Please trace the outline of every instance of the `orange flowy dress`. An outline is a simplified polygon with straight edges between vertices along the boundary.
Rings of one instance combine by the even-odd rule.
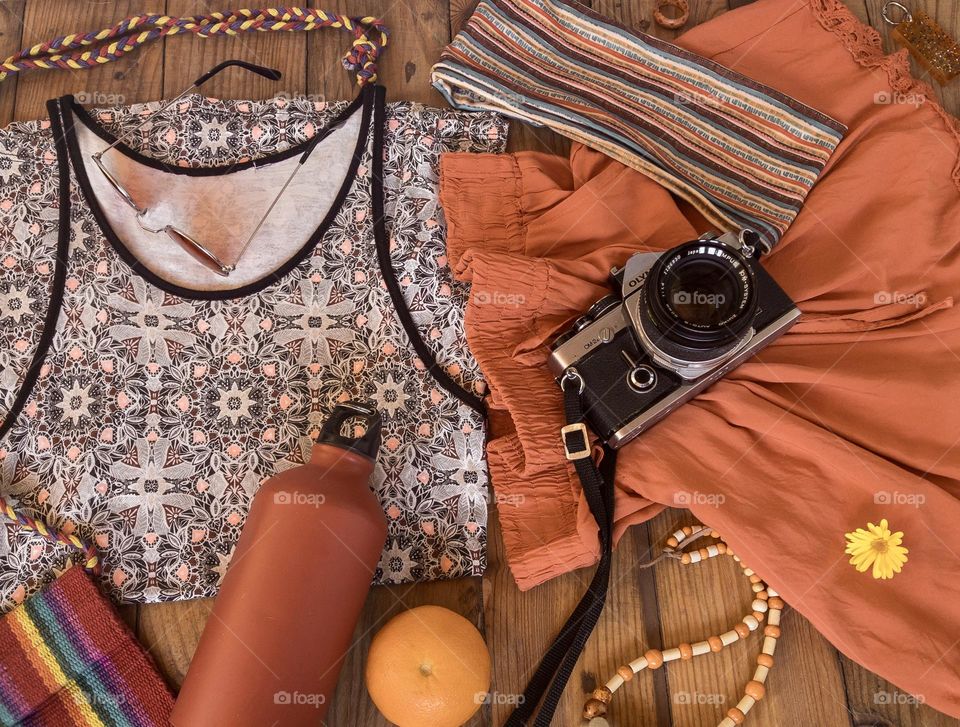
[[[616,484],[616,534],[670,506],[688,506],[701,521],[720,531],[738,554],[845,654],[943,711],[960,717],[960,310],[953,302],[960,285],[960,129],[935,102],[930,89],[911,77],[906,52],[883,56],[878,33],[860,23],[838,0],[762,0],[691,30],[679,44],[784,92],[848,125],[849,130],[799,214],[764,265],[804,311],[800,322],[784,337],[620,451]],[[450,154],[442,160],[441,199],[448,227],[448,254],[458,277],[473,282],[467,317],[467,339],[489,382],[491,410],[509,413],[516,430],[489,442],[488,453],[509,562],[519,587],[526,589],[564,572],[596,562],[597,532],[574,471],[564,460],[558,429],[564,424],[560,392],[545,366],[549,343],[574,317],[607,292],[607,273],[636,250],[667,249],[704,231],[703,219],[644,175],[577,144],[568,159],[535,152],[501,155]],[[850,565],[844,535],[885,519],[902,534],[909,560],[893,579],[879,579]]]

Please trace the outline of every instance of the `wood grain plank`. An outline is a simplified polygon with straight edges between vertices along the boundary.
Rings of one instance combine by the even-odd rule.
[[[586,589],[593,574],[592,569],[585,569],[561,576],[524,593],[518,590],[507,564],[498,520],[492,517],[488,545],[488,570],[484,577],[486,637],[495,661],[493,689],[507,701],[521,693],[544,653]],[[555,725],[579,725],[579,717],[589,693],[613,674],[627,653],[634,651],[643,631],[642,606],[638,590],[634,587],[635,567],[643,557],[644,549],[640,543],[640,530],[634,529],[624,537],[613,565],[607,607],[574,672],[558,708]],[[636,679],[613,704],[610,715],[614,724],[647,727],[658,726],[654,705],[653,681],[649,677]],[[493,706],[493,725],[501,725],[512,710],[510,703]]]
[[[141,643],[154,658],[161,673],[172,687],[179,688],[185,675],[213,603],[213,599],[199,599],[188,601],[143,605],[140,610],[137,634]]]
[[[167,38],[164,59],[164,73],[163,96],[170,97],[181,91],[200,75],[222,61],[234,58],[280,70],[284,76],[275,82],[238,69],[229,69],[203,86],[203,94],[220,98],[269,98],[279,95],[297,95],[306,92],[306,62],[307,32],[270,31],[258,32],[253,31],[231,36],[218,36],[202,39],[189,34]],[[193,0],[167,0],[167,14],[180,16],[201,14],[215,10],[224,10],[222,3],[200,2]]]
[[[334,11],[354,16],[372,15],[381,18],[386,24],[391,34],[389,44],[379,64],[379,80],[387,89],[388,100],[410,100],[437,106],[442,104],[442,98],[429,84],[430,68],[439,56],[441,50],[450,40],[449,14],[446,4],[427,0],[337,0],[328,7]],[[340,66],[340,59],[349,45],[349,36],[325,31],[319,34],[311,34],[309,41],[309,85],[311,94],[323,94],[328,98],[349,98],[355,94],[355,86],[352,78]]]
[[[833,648],[797,613],[788,609],[783,616],[783,635],[778,644],[775,667],[768,682],[768,696],[749,713],[752,724],[797,727],[815,724],[819,727],[850,727],[843,681]],[[694,566],[683,566],[673,561],[662,561],[656,568],[664,644],[668,647],[698,640],[727,631],[748,612],[752,596],[748,583],[731,557],[718,557]],[[744,686],[752,677],[761,642],[760,636],[755,632],[745,642],[738,642],[719,653],[696,658],[689,662],[671,663],[668,667],[674,724],[686,727],[714,727],[742,696]],[[669,510],[651,522],[651,528],[658,548],[679,526],[695,524],[687,511]]]
[[[867,6],[867,0],[846,0],[846,5],[860,21],[869,24],[870,22],[869,12]]]
[[[474,11],[478,3],[478,0],[449,0],[449,12],[451,37],[458,33]]]
[[[0,4],[0,57],[6,58],[20,50],[23,46],[22,37],[25,0],[12,0]],[[18,74],[7,78],[0,86],[0,126],[6,126],[13,118],[18,81]]]
[[[956,727],[960,721],[936,711],[925,704],[923,694],[911,695],[841,655],[840,663],[845,679],[850,709],[854,725],[909,727]]]
[[[45,103],[48,99],[72,92],[85,104],[100,106],[140,102],[158,98],[162,85],[162,43],[155,42],[118,61],[87,70],[49,70],[27,72],[17,83],[14,118],[21,120],[40,118],[46,116]],[[64,4],[58,0],[29,0],[24,11],[22,46],[33,45],[70,32],[91,32],[107,27],[124,18],[136,14],[164,12],[165,0],[123,0],[116,2],[71,2],[69,13],[64,12]]]
[[[657,0],[593,0],[591,5],[594,10],[615,19],[630,28],[670,41],[674,40],[685,31],[728,10],[727,0],[693,0],[690,4],[690,18],[683,27],[675,30],[664,28],[652,20]],[[669,9],[665,12],[669,16]]]

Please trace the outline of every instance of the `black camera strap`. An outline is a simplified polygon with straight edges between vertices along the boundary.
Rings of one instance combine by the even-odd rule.
[[[593,461],[589,437],[583,421],[584,414],[579,392],[571,379],[565,379],[563,388],[567,426],[563,428],[562,434],[567,457],[573,461],[589,508],[599,527],[600,558],[596,571],[587,591],[546,653],[524,692],[522,701],[505,723],[504,727],[525,727],[539,704],[540,706],[532,727],[549,727],[565,687],[589,637],[594,630],[605,605],[611,569],[613,537],[615,451],[605,445],[599,468]]]

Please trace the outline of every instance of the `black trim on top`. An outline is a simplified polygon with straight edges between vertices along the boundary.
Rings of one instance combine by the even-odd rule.
[[[396,312],[410,343],[430,374],[444,390],[486,418],[486,407],[483,399],[468,390],[455,381],[440,366],[434,354],[421,335],[407,305],[392,263],[386,226],[383,183],[383,166],[384,108],[385,89],[378,87],[374,118],[374,147],[377,151],[372,161],[373,187],[372,202],[376,245],[379,268]]]
[[[221,175],[254,167],[266,166],[302,154],[310,144],[317,141],[315,136],[285,150],[258,158],[232,164],[228,166],[194,167],[171,166],[153,157],[148,156],[122,142],[116,145],[113,150],[118,151],[137,163],[171,174],[197,177]],[[117,137],[108,131],[93,118],[88,110],[76,101],[73,95],[66,95],[58,99],[58,103],[68,106],[73,115],[64,113],[64,119],[70,119],[66,125],[70,136],[74,136],[72,118],[78,119],[93,133],[107,143],[112,145],[117,141]],[[372,105],[375,87],[365,86],[349,105],[323,129],[318,131],[318,135],[326,136],[340,125],[362,105]]]
[[[317,134],[324,138],[339,126],[362,106],[361,126],[349,168],[338,193],[326,215],[301,248],[282,265],[258,280],[238,288],[217,290],[198,290],[177,285],[159,276],[142,263],[119,238],[108,221],[91,187],[74,129],[74,115],[105,141],[112,144],[116,139],[91,119],[85,110],[76,103],[72,96],[65,96],[55,102],[62,112],[66,143],[80,190],[103,234],[117,253],[132,270],[158,288],[185,299],[198,300],[219,300],[236,299],[259,292],[287,275],[309,255],[334,221],[357,177],[357,170],[367,147],[373,106],[377,95],[376,87],[367,87],[330,123]],[[224,167],[170,167],[155,159],[145,156],[121,143],[114,147],[138,163],[167,172],[192,176],[217,176],[256,166],[264,166],[300,155],[312,144],[319,143],[315,136],[291,148],[261,158]],[[375,138],[374,158],[382,156],[380,142]]]
[[[0,441],[6,435],[20,415],[33,390],[55,334],[64,296],[71,227],[70,182],[70,170],[64,142],[63,128],[57,102],[52,100],[46,104],[51,125],[51,130],[57,151],[59,180],[58,199],[59,203],[58,236],[54,275],[50,292],[50,300],[43,324],[43,328],[33,358],[15,399],[0,427]]]

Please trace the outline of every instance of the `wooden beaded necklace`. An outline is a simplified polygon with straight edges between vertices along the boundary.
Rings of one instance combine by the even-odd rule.
[[[658,669],[668,662],[676,660],[686,661],[703,654],[714,653],[746,637],[766,620],[768,624],[763,627],[764,638],[753,679],[746,684],[743,698],[731,709],[717,727],[735,727],[743,723],[748,712],[766,694],[765,682],[774,662],[773,656],[780,633],[780,621],[784,603],[775,592],[722,541],[718,533],[704,526],[685,526],[667,538],[661,557],[679,560],[682,565],[697,563],[719,555],[728,555],[740,564],[744,575],[749,579],[754,598],[750,613],[726,632],[692,644],[684,643],[666,650],[650,649],[642,656],[618,668],[617,673],[602,686],[595,689],[584,708],[583,715],[587,727],[611,727],[605,716],[614,693],[643,669]],[[716,541],[708,546],[688,551],[683,548],[707,534]]]

